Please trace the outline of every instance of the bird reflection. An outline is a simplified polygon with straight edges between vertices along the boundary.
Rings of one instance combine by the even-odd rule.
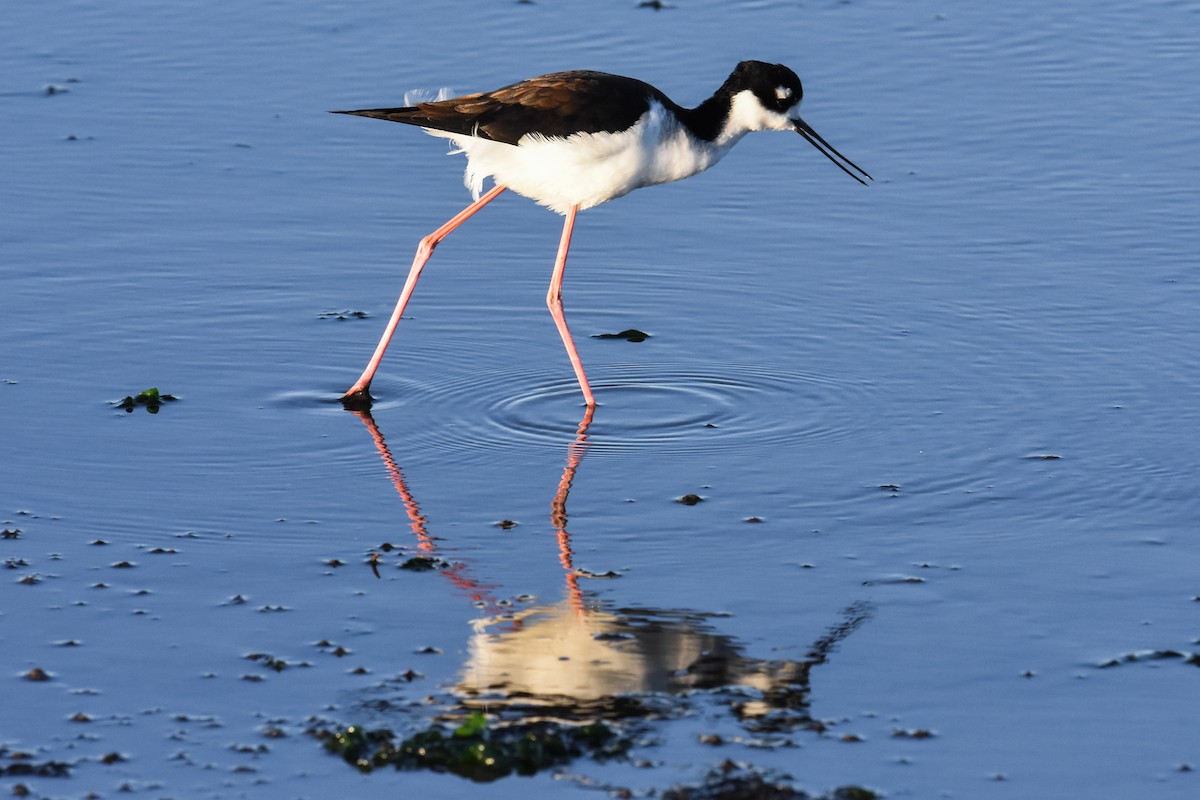
[[[439,571],[483,612],[473,623],[467,659],[442,711],[442,718],[464,717],[474,711],[504,711],[514,718],[571,721],[658,716],[667,713],[662,704],[688,704],[694,692],[737,688],[724,700],[733,714],[749,730],[766,731],[823,727],[809,715],[810,671],[828,660],[835,647],[872,614],[869,604],[857,603],[843,610],[841,617],[797,659],[758,659],[747,656],[734,638],[717,632],[712,621],[720,615],[682,609],[618,608],[582,589],[581,579],[601,577],[575,567],[569,529],[568,498],[587,450],[594,409],[589,406],[567,448],[565,465],[550,506],[550,520],[556,534],[559,559],[564,571],[565,597],[559,602],[521,608],[497,599],[497,586],[474,577],[464,561]],[[390,479],[402,501],[419,551],[430,556],[437,554],[437,539],[429,533],[428,524],[370,411],[353,410],[370,433]]]

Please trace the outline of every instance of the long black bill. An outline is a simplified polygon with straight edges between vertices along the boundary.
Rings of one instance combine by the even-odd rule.
[[[801,119],[795,117],[794,122],[795,130],[819,151],[843,171],[861,184],[867,185],[867,183],[851,171],[851,167],[869,180],[873,180],[872,176],[838,151],[821,137],[815,130]]]

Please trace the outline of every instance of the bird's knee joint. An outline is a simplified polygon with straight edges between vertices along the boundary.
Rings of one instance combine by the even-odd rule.
[[[419,241],[417,249],[418,253],[425,257],[427,257],[432,254],[437,245],[438,241],[431,235],[427,235]]]

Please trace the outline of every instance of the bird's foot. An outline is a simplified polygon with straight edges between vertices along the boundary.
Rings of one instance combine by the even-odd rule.
[[[348,391],[341,397],[341,401],[345,409],[351,411],[369,412],[373,404],[373,400],[366,386],[360,388],[356,386]]]

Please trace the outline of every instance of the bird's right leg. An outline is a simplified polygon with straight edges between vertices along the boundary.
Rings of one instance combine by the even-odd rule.
[[[343,403],[349,407],[369,407],[371,403],[369,386],[386,350],[424,266],[439,243],[474,214],[505,190],[505,186],[497,184],[489,191],[460,212],[439,228],[422,239],[418,246],[411,269],[388,324],[366,368],[358,380],[341,398]]]
[[[563,309],[561,294],[565,267],[578,207],[577,203],[571,206],[567,211],[558,251],[546,300],[557,329],[563,342],[588,408],[594,408],[596,404],[593,393],[588,382],[582,362],[570,332]]]

